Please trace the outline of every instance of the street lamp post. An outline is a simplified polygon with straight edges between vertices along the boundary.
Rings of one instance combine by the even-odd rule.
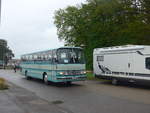
[[[2,2],[1,0],[0,0],[0,25],[1,23],[1,11],[2,7],[1,9],[2,4],[1,6]]]

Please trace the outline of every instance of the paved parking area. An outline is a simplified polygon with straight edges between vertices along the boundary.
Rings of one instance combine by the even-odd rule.
[[[10,88],[7,90],[1,90],[0,93],[0,113],[70,113],[70,112],[59,107],[39,97],[34,93],[30,91],[23,88],[17,86],[11,83],[9,83]]]
[[[65,112],[72,113],[150,113],[150,87],[138,86],[122,85],[118,86],[114,86],[109,83],[105,82],[95,81],[75,82],[72,86],[68,87],[62,84],[52,84],[47,86],[44,84],[39,80],[27,80],[22,76],[18,73],[14,73],[13,71],[8,71],[0,70],[0,77],[3,77],[14,84],[25,89],[34,93],[39,97],[45,100],[53,105],[53,104],[60,109],[61,109]],[[42,112],[40,113],[44,113],[46,112]]]

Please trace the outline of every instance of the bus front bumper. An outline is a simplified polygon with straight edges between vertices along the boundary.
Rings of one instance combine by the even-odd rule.
[[[75,81],[86,80],[86,76],[76,76],[74,77],[57,77],[57,80],[70,81]]]

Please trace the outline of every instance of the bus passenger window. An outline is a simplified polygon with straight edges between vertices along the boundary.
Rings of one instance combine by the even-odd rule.
[[[45,60],[48,60],[48,55],[45,55]]]
[[[30,56],[28,56],[28,60],[30,60]]]
[[[150,69],[150,57],[149,57],[147,58],[146,59],[146,69]]]
[[[46,56],[44,54],[43,56],[43,60],[46,60]]]
[[[37,55],[34,55],[34,60],[37,60]]]
[[[34,60],[34,55],[32,55],[32,60]]]
[[[41,56],[37,56],[39,57],[36,59],[41,60]]]

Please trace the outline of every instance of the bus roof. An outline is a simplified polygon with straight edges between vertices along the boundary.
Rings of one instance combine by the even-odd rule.
[[[37,54],[48,52],[52,50],[63,49],[63,48],[66,49],[66,48],[69,49],[69,48],[74,49],[72,48],[79,49],[83,49],[80,47],[75,47],[63,46],[65,47],[61,47],[53,49],[52,49],[41,51],[30,53],[24,54],[20,56],[28,55]]]

